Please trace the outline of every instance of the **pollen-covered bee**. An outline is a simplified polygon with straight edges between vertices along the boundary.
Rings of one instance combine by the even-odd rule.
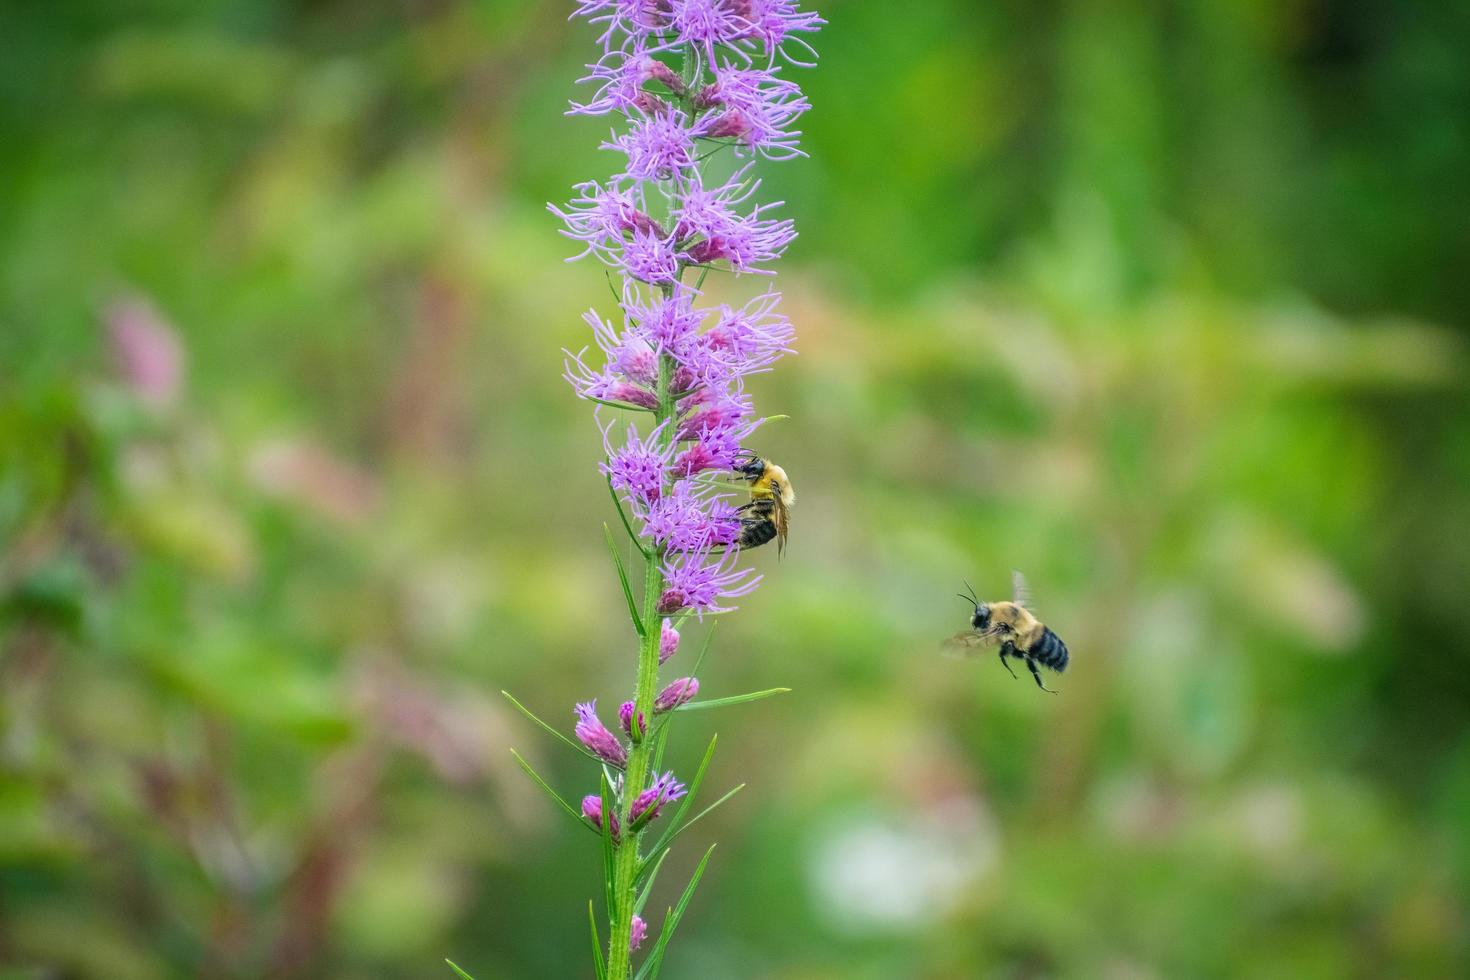
[[[784,555],[789,522],[789,512],[795,501],[794,491],[783,468],[748,451],[744,451],[736,461],[734,470],[750,483],[751,501],[738,509],[742,526],[737,543],[744,548],[755,547],[776,539],[779,553]]]
[[[983,647],[998,643],[1000,663],[1015,677],[1008,662],[1009,656],[1023,659],[1041,690],[1057,693],[1046,687],[1037,668],[1038,664],[1058,673],[1064,672],[1070,659],[1066,645],[1051,629],[1040,622],[1027,607],[1029,599],[1024,578],[1019,572],[1013,572],[1013,596],[1011,601],[981,602],[966,582],[968,593],[958,596],[974,606],[970,629],[954,635],[944,642],[945,651],[975,657]]]

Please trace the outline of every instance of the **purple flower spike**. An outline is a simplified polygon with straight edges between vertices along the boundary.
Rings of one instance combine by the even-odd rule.
[[[624,732],[638,742],[646,732],[646,720],[643,715],[639,713],[638,735],[634,734],[632,722],[635,706],[633,701],[625,701],[619,706],[619,719]]]
[[[680,634],[667,619],[662,620],[659,650],[660,665],[666,663],[677,651],[680,641]]]
[[[624,744],[608,729],[602,723],[595,713],[596,701],[588,703],[577,703],[575,711],[579,719],[574,731],[576,736],[594,755],[613,766],[622,767],[627,763],[627,750]]]
[[[634,800],[630,813],[630,825],[635,831],[657,817],[665,804],[676,801],[686,795],[686,787],[675,780],[672,772],[667,772],[655,779],[652,785]]]
[[[602,830],[602,801],[599,795],[586,795],[582,802],[582,814],[598,830]],[[611,824],[610,834],[615,842],[620,838],[618,819],[616,813],[610,814]]]
[[[657,696],[654,703],[654,710],[655,714],[667,712],[675,709],[690,701],[697,693],[699,689],[699,684],[696,678],[687,677],[676,680],[663,689]]]
[[[640,916],[634,915],[631,920],[630,939],[630,950],[635,951],[639,949],[647,934],[647,926],[644,920]]]
[[[762,200],[756,167],[802,155],[800,124],[811,105],[786,68],[816,59],[806,38],[824,23],[793,0],[573,0],[574,16],[593,24],[601,50],[587,67],[569,113],[606,117],[612,131],[600,148],[616,152],[607,174],[575,185],[567,202],[548,205],[580,259],[592,258],[610,272],[617,310],[590,311],[583,317],[591,337],[565,351],[565,378],[577,396],[592,401],[603,440],[605,474],[644,573],[658,621],[657,664],[673,658],[682,641],[674,622],[730,610],[761,581],[745,563],[741,535],[752,497],[731,475],[756,449],[751,440],[765,420],[746,391],[746,380],[793,351],[795,334],[773,289],[735,306],[707,302],[702,289],[709,278],[713,295],[724,295],[720,275],[770,274],[797,236],[779,201]],[[581,813],[593,826],[634,841],[668,804],[688,797],[671,772],[651,772],[649,733],[664,716],[697,698],[700,685],[692,676],[657,685],[652,633],[640,637],[637,695],[617,710],[623,737],[603,726],[592,703],[577,705],[576,736],[596,758],[623,770],[603,792],[615,794],[617,814],[597,795],[584,798]],[[630,976],[631,950],[647,943],[648,925],[622,904],[613,911],[605,973]],[[637,866],[626,851],[610,872],[609,894],[631,892]],[[631,618],[641,634],[654,624],[635,610]],[[731,165],[705,164],[718,154],[737,158]],[[616,423],[601,416],[606,408],[620,411]]]

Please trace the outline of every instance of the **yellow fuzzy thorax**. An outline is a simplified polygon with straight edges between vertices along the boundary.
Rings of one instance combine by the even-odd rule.
[[[795,493],[783,468],[773,463],[767,463],[760,477],[752,483],[750,492],[753,498],[762,497],[774,497],[773,484],[779,484],[781,503],[788,508],[795,503]]]

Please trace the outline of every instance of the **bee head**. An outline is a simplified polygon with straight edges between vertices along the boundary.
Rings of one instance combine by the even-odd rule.
[[[989,629],[991,613],[989,604],[981,602],[977,597],[972,587],[966,582],[967,594],[956,594],[961,598],[972,605],[974,610],[971,621],[972,628],[978,631]]]
[[[766,463],[754,453],[743,449],[736,457],[732,469],[753,483],[764,475],[766,468]]]

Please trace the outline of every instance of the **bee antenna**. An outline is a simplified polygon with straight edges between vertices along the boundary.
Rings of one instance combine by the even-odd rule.
[[[966,597],[975,604],[978,605],[978,599],[972,586],[971,587],[967,580],[963,580],[969,595]]]
[[[955,594],[960,598],[966,602],[974,605],[978,604],[971,599],[971,597],[963,594]]]

